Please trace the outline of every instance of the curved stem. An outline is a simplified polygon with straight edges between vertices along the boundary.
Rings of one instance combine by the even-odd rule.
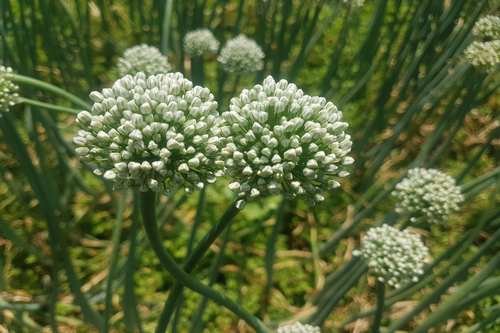
[[[216,225],[209,231],[197,245],[195,249],[191,252],[183,266],[184,270],[188,273],[192,272],[198,263],[203,257],[206,252],[217,238],[231,223],[236,215],[238,214],[239,210],[236,206],[236,200],[227,209]],[[178,282],[176,282],[171,290],[165,303],[156,328],[156,333],[161,333],[165,332],[171,317],[175,310],[181,297],[183,286]]]
[[[7,74],[8,78],[17,83],[24,84],[32,86],[48,91],[65,98],[77,105],[83,108],[88,109],[90,108],[90,105],[80,98],[54,85],[29,77],[17,74]]]
[[[371,332],[374,333],[379,333],[380,331],[380,325],[382,320],[384,309],[385,286],[383,282],[377,280],[376,284],[376,288],[377,304],[376,311],[375,313]]]
[[[156,193],[149,191],[140,193],[140,202],[143,219],[143,224],[150,243],[155,253],[163,267],[180,283],[198,293],[210,299],[216,303],[225,307],[247,323],[259,333],[268,333],[269,331],[258,318],[249,313],[239,305],[228,298],[202,283],[192,276],[187,273],[177,264],[173,258],[164,248],[158,233],[156,220],[155,207]]]
[[[62,106],[55,105],[48,103],[42,102],[22,97],[18,100],[22,103],[30,105],[47,109],[51,110],[58,111],[75,115],[77,115],[80,111],[75,109]]]

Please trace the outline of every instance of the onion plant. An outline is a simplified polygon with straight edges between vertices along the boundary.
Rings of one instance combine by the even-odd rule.
[[[459,332],[496,332],[499,328],[499,245],[500,234],[498,144],[498,101],[500,50],[500,20],[496,1],[299,0],[87,1],[4,1],[0,5],[0,330],[63,332],[68,326],[77,331],[116,332],[254,332],[263,333],[374,332],[425,332],[449,329]]]

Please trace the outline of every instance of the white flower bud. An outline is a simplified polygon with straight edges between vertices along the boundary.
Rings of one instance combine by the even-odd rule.
[[[160,51],[157,48],[143,44],[126,49],[123,56],[118,59],[118,70],[121,77],[128,74],[133,75],[142,71],[145,75],[151,75],[163,73],[167,73],[171,68],[166,56],[162,55]],[[134,84],[135,83],[124,81],[122,87],[116,89],[118,91],[122,89],[126,92],[130,91]],[[143,82],[145,82],[145,78],[142,78]],[[95,100],[91,97],[97,103],[99,100]],[[128,96],[121,96],[126,98]]]
[[[82,130],[78,132],[73,141],[81,158],[95,165],[98,170],[95,174],[103,174],[118,187],[125,186],[136,187],[142,190],[162,191],[177,187],[182,187],[191,189],[200,188],[200,184],[213,182],[224,166],[219,161],[218,152],[222,145],[219,135],[221,122],[214,97],[206,88],[196,87],[179,73],[160,74],[147,77],[143,72],[132,76],[128,75],[115,82],[112,88],[92,93],[92,99],[96,101],[91,111],[81,111],[77,117],[78,123]],[[200,137],[199,141],[191,146],[187,144],[195,141],[195,137]],[[189,126],[193,127],[195,131],[182,131]],[[102,106],[96,108],[96,103]]]
[[[396,211],[409,215],[412,221],[419,220],[432,223],[443,223],[448,219],[449,215],[459,210],[460,206],[464,199],[460,187],[456,185],[455,180],[451,177],[435,169],[430,169],[417,168],[409,170],[407,177],[397,184],[392,194],[397,200],[396,207]]]
[[[391,226],[385,224],[379,227],[370,228],[362,240],[360,249],[353,252],[353,255],[360,256],[367,261],[369,267],[379,280],[395,288],[408,284],[412,281],[416,281],[423,272],[423,267],[429,256],[429,252],[427,248],[423,243],[418,235],[414,234],[407,230],[399,230]]]

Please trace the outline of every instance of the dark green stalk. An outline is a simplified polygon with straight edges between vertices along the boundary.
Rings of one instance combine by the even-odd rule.
[[[170,254],[165,249],[162,244],[157,228],[155,208],[156,206],[156,193],[148,191],[140,193],[140,202],[144,228],[154,252],[162,265],[173,277],[176,281],[198,293],[210,299],[216,303],[226,308],[245,321],[250,326],[254,328],[259,333],[266,333],[270,332],[259,319],[249,313],[238,304],[211,288],[205,285],[189,274],[178,265]]]
[[[170,33],[171,20],[172,16],[173,0],[165,0],[163,17],[161,38],[160,47],[161,52],[165,55],[168,50],[168,41]]]
[[[374,320],[373,320],[371,332],[374,333],[380,333],[380,325],[382,320],[384,309],[385,286],[385,285],[382,281],[377,280],[376,285],[376,297],[377,301],[376,310],[374,316]]]
[[[389,327],[388,332],[393,333],[400,329],[428,307],[439,300],[442,294],[444,294],[456,281],[460,279],[477,260],[493,245],[500,239],[500,230],[497,230],[488,241],[484,243],[481,247],[475,254],[475,255],[450,272],[445,280],[435,289],[421,300],[412,310],[408,311],[405,315],[395,322]]]
[[[215,226],[211,228],[209,232],[204,237],[197,245],[193,251],[186,260],[183,266],[184,270],[188,273],[191,273],[202,258],[211,245],[217,238],[231,223],[239,211],[239,210],[236,206],[236,202],[233,203],[226,211]],[[165,303],[157,324],[156,333],[163,333],[167,328],[169,322],[177,306],[182,293],[183,287],[179,282],[176,282],[171,290]]]
[[[265,263],[266,279],[266,283],[262,294],[261,313],[265,313],[269,300],[270,294],[272,290],[273,284],[273,277],[274,265],[276,250],[277,239],[283,225],[286,206],[287,206],[287,199],[283,197],[281,202],[277,211],[276,219],[272,229],[271,234],[268,239],[266,245]]]
[[[230,232],[231,228],[229,226],[224,233],[223,240],[218,253],[214,258],[210,269],[209,276],[209,284],[210,286],[214,284],[219,274],[219,269],[223,261],[224,255],[229,239]],[[208,300],[206,297],[203,297],[199,304],[194,316],[193,316],[191,329],[190,332],[193,333],[201,333],[204,325],[203,316]]]
[[[488,264],[487,266],[457,289],[455,289],[451,295],[436,309],[412,332],[417,333],[424,333],[429,331],[433,327],[440,324],[449,318],[453,318],[460,311],[464,308],[462,301],[466,297],[480,285],[485,279],[496,271],[500,264],[500,253],[497,253]]]
[[[62,235],[62,231],[58,220],[55,215],[56,209],[53,201],[48,199],[55,197],[49,194],[42,176],[40,175],[31,161],[27,151],[13,124],[11,115],[7,113],[0,117],[0,127],[4,135],[4,139],[16,155],[19,162],[32,188],[40,203],[41,210],[47,222],[49,234],[49,242],[53,254],[60,263],[66,274],[71,292],[75,295],[75,300],[81,308],[85,319],[99,329],[102,327],[102,318],[93,310],[81,289],[81,285],[73,265],[65,240]]]
[[[90,109],[90,105],[78,97],[60,88],[49,83],[45,82],[32,78],[18,74],[6,74],[12,81],[20,84],[24,84],[38,88],[55,94],[65,98],[69,101],[73,102],[74,104],[79,106],[85,109]]]
[[[18,99],[20,103],[22,103],[34,106],[39,107],[50,110],[59,111],[64,113],[68,113],[73,115],[77,115],[80,111],[75,109],[66,107],[38,101],[22,97]]]
[[[123,298],[124,320],[126,326],[127,332],[143,332],[139,314],[137,308],[137,302],[134,285],[134,275],[137,265],[137,257],[138,235],[140,228],[140,210],[138,198],[138,193],[134,192],[132,219],[132,225],[130,231],[129,247],[124,269],[124,293]]]
[[[104,324],[103,329],[103,333],[107,333],[109,330],[109,317],[111,316],[112,308],[113,284],[116,274],[118,257],[120,249],[120,241],[122,229],[123,219],[123,213],[125,202],[127,197],[124,195],[119,198],[117,202],[116,213],[117,217],[113,227],[111,243],[111,254],[109,263],[108,276],[106,281],[105,294],[105,308],[103,316]]]

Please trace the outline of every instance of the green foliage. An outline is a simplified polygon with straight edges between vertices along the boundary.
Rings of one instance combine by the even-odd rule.
[[[481,16],[498,13],[498,1],[436,1],[368,0],[359,8],[340,0],[168,1],[36,1],[0,0],[0,63],[15,70],[8,79],[20,87],[21,102],[0,115],[0,331],[152,332],[163,324],[176,332],[250,332],[249,322],[256,317],[273,330],[281,323],[294,320],[321,326],[324,332],[370,331],[374,313],[380,314],[382,331],[493,332],[499,331],[498,262],[500,227],[500,170],[498,166],[499,129],[498,66],[485,72],[466,63],[462,52],[473,41],[472,28]],[[159,196],[155,211],[162,248],[198,282],[202,282],[212,293],[225,295],[244,311],[239,317],[206,295],[183,288],[183,282],[166,272],[146,236],[136,195],[129,190],[113,191],[112,185],[91,173],[93,166],[77,160],[71,139],[77,130],[73,114],[90,106],[89,91],[109,87],[118,76],[116,65],[124,50],[141,42],[160,48],[174,69],[214,92],[221,112],[227,109],[230,98],[269,75],[294,82],[309,95],[322,95],[342,109],[353,143],[352,154],[356,162],[341,188],[327,193],[326,200],[311,208],[304,200],[284,200],[278,195],[249,202],[238,214],[225,221],[221,217],[234,199],[225,178],[207,187],[204,197],[173,188],[171,196]],[[418,167],[439,169],[454,177],[466,196],[460,210],[440,226],[420,221],[409,226],[422,237],[433,255],[420,280],[396,290],[388,288],[382,294],[364,261],[351,257],[366,229],[386,223],[402,228],[408,226],[407,216],[394,213],[395,201],[389,194],[408,169]],[[209,28],[222,45],[242,32],[256,41],[265,54],[263,69],[257,73],[237,75],[223,72],[214,55],[207,55],[198,63],[183,52],[184,35],[197,28]],[[204,237],[222,223],[225,227],[208,243]],[[169,315],[165,300],[175,301]],[[207,251],[196,252],[198,245]]]

